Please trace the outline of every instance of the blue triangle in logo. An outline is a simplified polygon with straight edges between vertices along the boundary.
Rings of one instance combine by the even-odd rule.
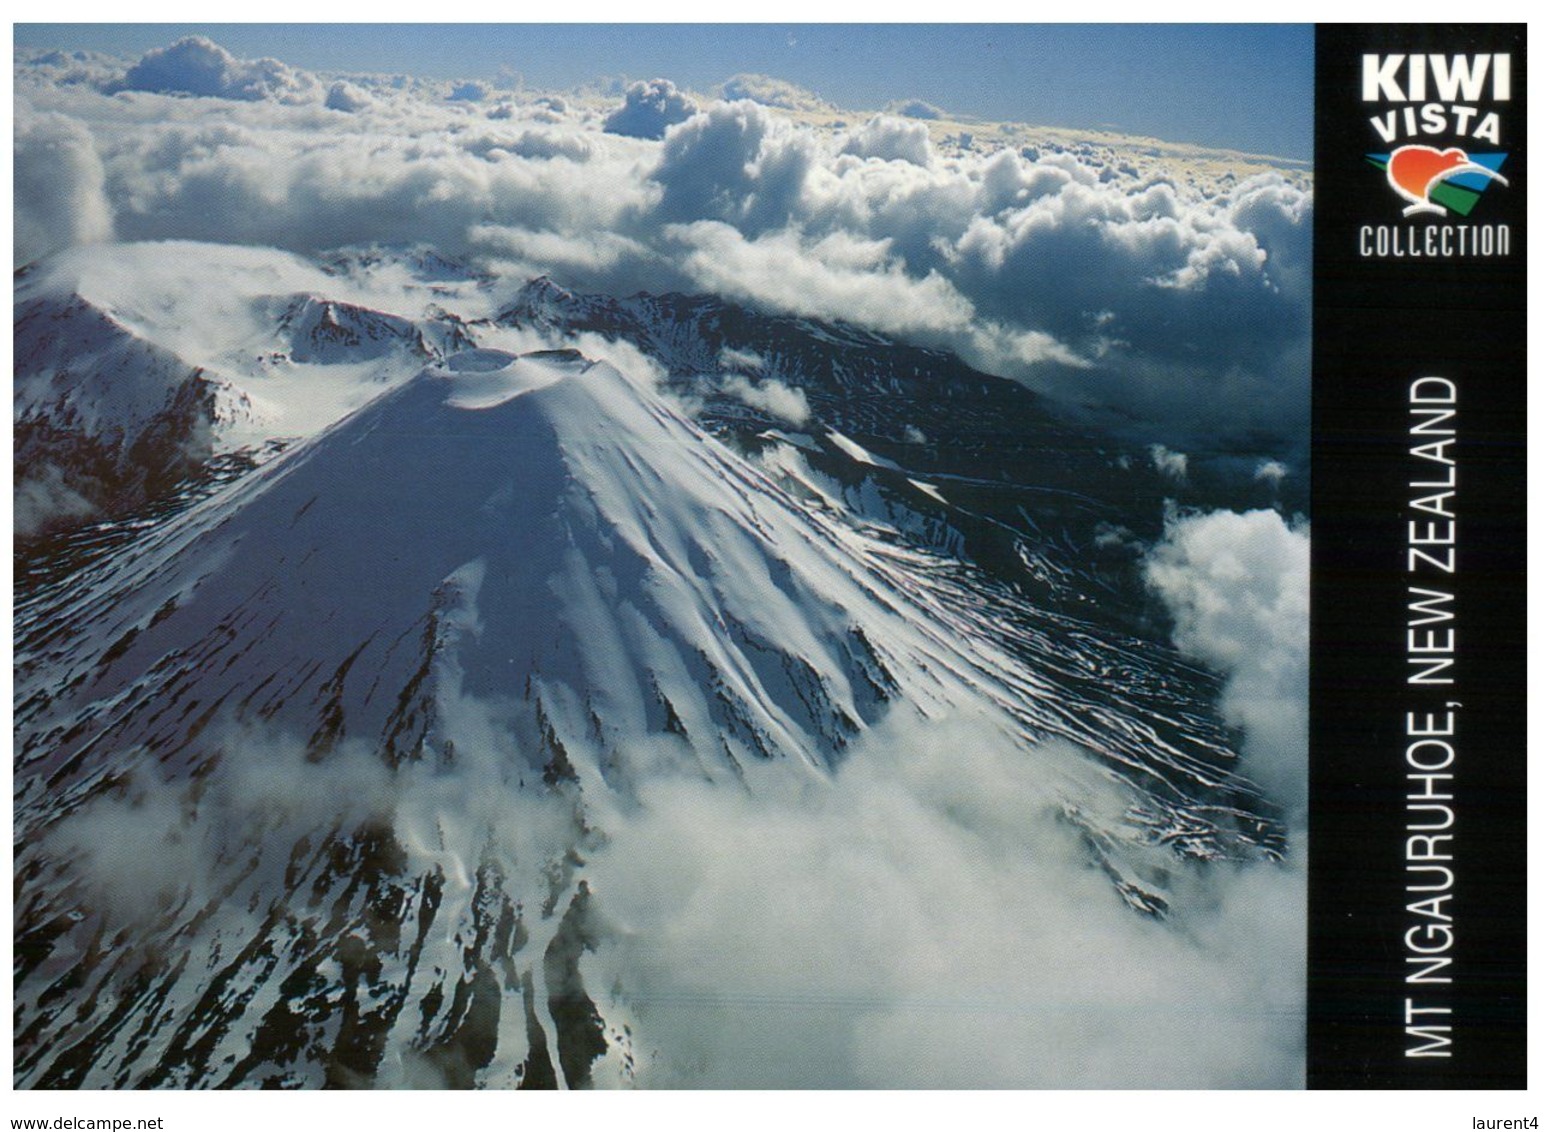
[[[1472,190],[1478,193],[1483,193],[1492,180],[1488,177],[1478,172],[1465,172],[1447,179],[1449,184]],[[1498,173],[1508,154],[1504,153],[1492,153],[1490,154],[1473,154],[1467,155],[1470,161]]]

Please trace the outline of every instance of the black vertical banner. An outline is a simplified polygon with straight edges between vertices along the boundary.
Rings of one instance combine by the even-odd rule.
[[[1321,25],[1316,44],[1313,582],[1311,719],[1308,1085],[1313,1088],[1526,1088],[1526,390],[1527,106],[1526,29],[1521,25]]]

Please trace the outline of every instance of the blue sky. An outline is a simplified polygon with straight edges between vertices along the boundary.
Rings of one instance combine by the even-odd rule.
[[[297,67],[326,72],[385,71],[432,77],[490,79],[519,74],[533,88],[564,89],[607,76],[665,78],[702,91],[741,71],[768,74],[807,87],[847,109],[875,109],[895,100],[918,98],[965,116],[1073,127],[1097,127],[1296,158],[1312,156],[1312,25],[780,25],[766,24],[666,25],[329,25],[15,24],[17,47],[89,48],[131,57],[191,33],[207,35],[241,57],[272,56]]]

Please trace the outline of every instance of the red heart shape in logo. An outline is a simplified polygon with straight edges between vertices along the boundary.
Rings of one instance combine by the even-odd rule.
[[[1407,145],[1395,150],[1389,158],[1388,175],[1391,182],[1401,193],[1418,202],[1426,199],[1428,187],[1437,176],[1469,162],[1468,154],[1455,147],[1444,151],[1426,145]]]

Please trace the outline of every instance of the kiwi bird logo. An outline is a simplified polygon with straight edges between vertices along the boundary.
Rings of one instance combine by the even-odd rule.
[[[1404,216],[1420,213],[1468,215],[1490,183],[1509,184],[1499,171],[1507,154],[1469,154],[1456,147],[1442,150],[1426,145],[1412,144],[1399,147],[1389,154],[1368,154],[1369,163],[1385,169],[1389,185],[1405,200],[1411,202],[1403,211]]]

